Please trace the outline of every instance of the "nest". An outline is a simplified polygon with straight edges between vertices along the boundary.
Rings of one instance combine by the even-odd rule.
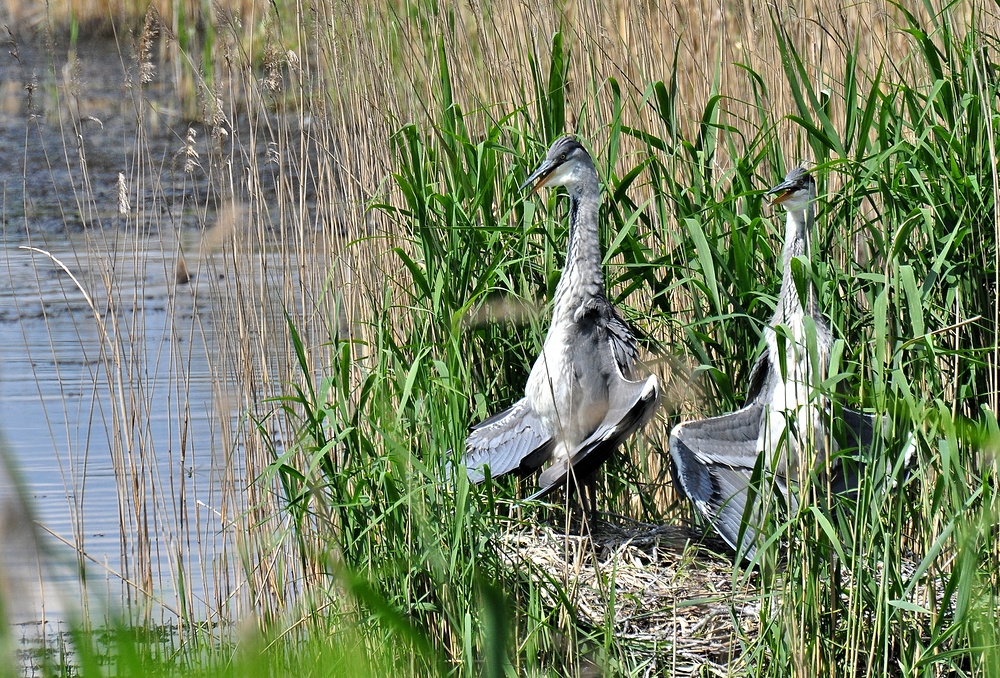
[[[692,544],[689,530],[680,526],[633,523],[612,524],[602,521],[580,535],[547,526],[526,526],[500,536],[499,550],[510,564],[539,587],[545,603],[555,609],[569,600],[579,624],[609,629],[618,640],[635,652],[647,655],[658,669],[669,669],[672,675],[732,675],[733,665],[740,653],[741,643],[757,635],[760,617],[759,594],[748,587],[734,592],[733,561]]]

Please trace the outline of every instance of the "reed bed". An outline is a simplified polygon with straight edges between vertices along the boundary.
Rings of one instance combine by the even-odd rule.
[[[64,299],[81,311],[80,341],[97,357],[92,387],[111,450],[70,448],[71,459],[108,454],[116,480],[122,569],[109,576],[121,593],[123,622],[102,635],[75,631],[66,644],[81,675],[144,671],[235,674],[414,675],[997,675],[1000,659],[997,523],[998,270],[996,194],[997,8],[985,3],[841,3],[560,3],[439,7],[434,3],[165,3],[158,5],[49,3],[46,13],[12,1],[4,7],[14,53],[35,41],[52,55],[19,110],[26,118],[23,195],[4,202],[7,243],[32,245],[40,282],[62,261]],[[799,161],[813,165],[822,194],[812,262],[802,262],[838,339],[825,389],[836,401],[874,413],[888,433],[853,516],[837,522],[810,507],[774,523],[775,538],[753,570],[709,555],[687,505],[675,496],[666,464],[666,435],[679,418],[718,414],[738,407],[778,289],[781,227],[761,194]],[[567,535],[558,511],[516,502],[527,486],[510,479],[475,488],[447,473],[469,425],[517,397],[542,340],[565,245],[565,220],[556,197],[527,200],[515,190],[553,137],[575,131],[593,151],[607,188],[603,239],[611,294],[643,336],[646,361],[669,385],[662,413],[603,473],[602,504],[633,526],[626,533]],[[121,167],[113,190],[101,188],[86,152],[102,139],[78,54],[99,19],[121,55]],[[39,167],[68,175],[73,191],[60,196],[55,221],[79,233],[70,252],[52,252],[37,224],[45,215],[29,179]],[[212,441],[192,438],[189,375],[202,363],[212,376]],[[142,333],[151,298],[163,298],[171,341],[149,341]],[[170,392],[166,438],[152,424],[154,390]],[[86,513],[80,510],[71,541],[86,561]],[[183,469],[201,463],[212,469],[200,480]],[[163,641],[145,635],[165,623],[173,629]],[[148,367],[162,359],[168,365],[156,381]],[[61,672],[58,659],[41,663],[42,673]]]

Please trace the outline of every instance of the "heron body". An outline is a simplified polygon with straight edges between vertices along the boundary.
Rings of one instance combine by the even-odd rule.
[[[605,296],[598,228],[600,185],[590,154],[570,135],[556,140],[542,163],[521,187],[564,186],[570,197],[570,226],[566,262],[556,289],[552,321],[541,352],[528,377],[524,397],[508,409],[474,426],[467,439],[464,463],[472,483],[513,472],[528,474],[551,462],[539,477],[539,490],[530,498],[538,498],[558,487],[588,477],[627,438],[650,419],[658,403],[659,385],[655,375],[639,378],[638,348],[634,335]]]
[[[803,168],[796,168],[768,193],[787,210],[782,266],[782,282],[774,316],[765,331],[766,348],[752,368],[747,401],[743,408],[727,415],[679,424],[671,431],[670,448],[676,481],[700,512],[741,557],[751,558],[755,552],[761,515],[759,501],[750,506],[750,483],[755,467],[759,464],[792,513],[798,508],[798,487],[812,469],[825,469],[833,494],[851,493],[857,487],[858,475],[854,466],[837,457],[838,446],[830,431],[831,411],[829,400],[816,392],[816,387],[825,377],[833,339],[818,310],[815,291],[810,283],[800,296],[791,265],[795,257],[809,257],[809,237],[814,217],[815,181]],[[847,446],[865,450],[873,441],[873,417],[844,408],[840,412]]]
[[[816,466],[824,462],[827,441],[823,398],[813,396],[815,386],[823,379],[832,345],[832,336],[817,308],[815,291],[811,284],[807,286],[805,307],[793,278],[792,261],[797,257],[810,258],[809,235],[812,228],[815,181],[799,167],[770,192],[787,210],[786,227],[782,260],[783,278],[775,313],[765,332],[768,363],[771,367],[770,398],[764,402],[764,423],[758,437],[757,453],[764,455],[766,468],[775,470],[777,481],[791,507],[796,505],[796,498],[788,491],[787,480],[799,481],[801,472],[808,473],[811,464],[802,464],[810,450],[814,453]],[[811,348],[805,322],[807,316],[813,322],[815,343]],[[778,328],[784,328],[783,340],[779,345]],[[813,365],[812,356],[817,357],[817,364]]]

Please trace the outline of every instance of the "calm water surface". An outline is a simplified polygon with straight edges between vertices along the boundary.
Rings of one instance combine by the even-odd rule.
[[[213,562],[225,529],[218,511],[223,501],[222,488],[237,458],[232,449],[219,449],[239,419],[228,403],[227,385],[210,357],[219,354],[209,316],[195,301],[192,285],[169,285],[166,275],[172,258],[159,250],[157,240],[139,243],[145,266],[123,270],[121,261],[117,275],[134,282],[134,304],[105,317],[105,330],[67,274],[46,257],[6,244],[0,269],[0,427],[7,449],[51,550],[44,559],[56,567],[47,574],[69,585],[77,581],[75,565],[81,552],[91,581],[108,581],[97,589],[119,593],[121,578],[146,584],[171,608],[176,608],[175,565],[182,561],[189,575],[189,603],[197,606],[206,600],[205,580],[225,564]],[[70,240],[50,245],[52,254],[77,269],[96,263],[75,255],[83,246]],[[60,615],[67,600],[46,600],[50,614]],[[119,335],[103,339],[102,331],[112,332],[112,325]],[[68,587],[70,599],[77,587]]]
[[[242,411],[224,365],[219,329],[220,275],[212,271],[212,254],[197,254],[187,263],[199,269],[191,283],[179,285],[175,274],[179,251],[198,252],[211,211],[206,173],[210,136],[202,127],[197,138],[205,167],[190,174],[179,169],[177,157],[189,128],[172,103],[173,89],[163,81],[147,86],[143,144],[136,144],[139,115],[114,43],[81,44],[71,64],[57,46],[52,68],[44,47],[21,42],[16,59],[5,53],[0,62],[0,138],[8,164],[0,169],[0,210],[3,232],[0,254],[0,444],[44,537],[41,556],[32,547],[30,522],[15,498],[14,479],[0,472],[0,567],[12,568],[5,586],[18,621],[61,620],[82,605],[89,613],[135,602],[137,589],[152,593],[163,604],[149,606],[149,620],[168,619],[184,606],[196,616],[220,609],[232,594],[229,552],[236,495],[247,482],[241,477],[239,441],[235,434]],[[118,215],[118,173],[130,181],[131,219]],[[45,249],[78,277],[98,312],[64,270],[45,255],[21,249],[28,245]],[[79,586],[81,566],[88,584],[85,595]],[[135,205],[141,201],[145,212],[135,217]]]

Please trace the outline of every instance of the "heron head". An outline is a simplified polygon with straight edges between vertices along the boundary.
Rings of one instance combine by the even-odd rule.
[[[539,167],[530,175],[520,188],[522,191],[530,187],[529,195],[546,186],[564,186],[572,192],[583,184],[596,179],[596,173],[591,156],[575,137],[568,135],[559,138],[553,143]]]
[[[814,178],[801,166],[790,171],[786,176],[783,181],[769,191],[766,195],[773,196],[771,204],[781,204],[787,211],[795,211],[804,209],[809,202],[816,198],[816,186]]]

